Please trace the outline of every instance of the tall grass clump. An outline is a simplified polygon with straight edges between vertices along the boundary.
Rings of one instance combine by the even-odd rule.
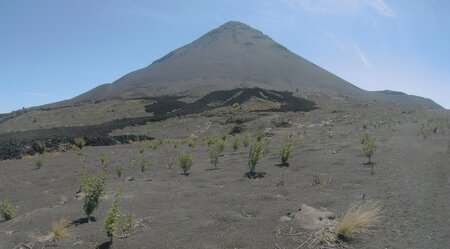
[[[61,218],[51,223],[51,230],[50,234],[51,240],[52,240],[56,241],[65,239],[69,237],[70,235],[69,229],[68,228],[70,224],[71,223],[67,220],[63,218]]]
[[[367,202],[365,203],[351,206],[344,216],[341,221],[339,221],[336,227],[336,233],[339,238],[343,239],[347,239],[351,238],[355,235],[362,233],[368,232],[372,227],[378,223],[381,217],[381,205],[377,202]]]

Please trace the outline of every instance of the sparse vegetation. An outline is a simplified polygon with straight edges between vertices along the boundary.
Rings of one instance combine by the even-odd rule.
[[[261,141],[257,141],[252,145],[251,145],[249,153],[249,159],[248,164],[250,172],[255,172],[255,171],[257,164],[259,161],[264,155],[264,143]]]
[[[33,146],[35,151],[40,154],[42,154],[46,152],[47,150],[45,141],[41,140],[39,140],[35,142],[34,146]]]
[[[119,199],[120,195],[120,191],[119,191],[117,192],[116,192],[114,201],[111,205],[104,219],[104,228],[107,235],[109,239],[111,245],[113,242],[113,238],[117,231],[119,226],[120,218]]]
[[[188,147],[195,148],[195,147],[197,143],[198,138],[196,137],[192,137],[188,139],[187,142]]]
[[[70,235],[70,233],[68,227],[70,223],[69,221],[63,218],[61,218],[51,223],[51,230],[50,234],[51,240],[55,240],[56,241],[65,239],[69,237]]]
[[[287,141],[283,143],[279,149],[279,156],[281,163],[282,166],[289,166],[288,161],[291,156],[292,148],[292,142],[288,141]]]
[[[79,138],[75,138],[74,141],[74,145],[80,149],[82,149],[86,144],[86,140],[82,137],[77,137]]]
[[[210,164],[214,165],[214,168],[217,168],[218,164],[219,164],[220,150],[219,146],[218,146],[211,148],[209,151],[209,160]]]
[[[103,171],[101,171],[96,175],[89,176],[86,173],[82,174],[80,181],[82,185],[81,188],[85,194],[84,199],[83,211],[84,210],[87,217],[88,222],[90,222],[93,211],[97,208],[101,198],[104,194],[105,182],[105,175]]]
[[[121,228],[124,234],[128,234],[130,233],[133,226],[133,224],[135,217],[133,214],[129,213],[122,219],[122,224]]]
[[[238,150],[240,146],[240,142],[239,137],[238,139],[237,137],[233,139],[233,150],[236,151]]]
[[[124,169],[122,165],[118,165],[116,168],[116,172],[119,178],[122,176],[123,170]]]
[[[367,132],[364,132],[362,139],[362,150],[365,156],[368,157],[368,164],[371,164],[371,159],[375,153],[377,149],[376,143],[376,139],[374,135],[366,131]]]
[[[141,162],[141,172],[144,173],[147,169],[148,167],[148,163],[146,159],[144,157]]]
[[[185,153],[183,153],[178,157],[180,166],[184,172],[184,173],[187,177],[188,173],[188,172],[192,166],[194,161],[194,159],[192,155]]]
[[[43,166],[45,161],[43,157],[41,156],[39,156],[35,158],[34,163],[37,169],[39,169]]]
[[[17,216],[17,211],[18,213],[19,206],[14,206],[10,201],[6,200],[0,202],[0,218],[1,216],[3,220],[6,221],[13,219]]]

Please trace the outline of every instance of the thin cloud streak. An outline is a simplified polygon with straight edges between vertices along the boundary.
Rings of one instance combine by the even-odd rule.
[[[372,69],[372,68],[371,64],[369,60],[365,54],[357,44],[355,47],[355,48],[358,55],[361,60],[368,69]]]

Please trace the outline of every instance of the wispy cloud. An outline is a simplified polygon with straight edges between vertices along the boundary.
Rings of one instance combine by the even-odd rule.
[[[384,16],[389,16],[391,17],[395,15],[393,9],[388,6],[383,0],[281,0],[284,2],[290,7],[294,9],[308,12],[317,14],[328,15],[356,15],[361,13],[366,10],[368,10]]]
[[[372,69],[372,68],[371,64],[369,60],[365,54],[358,45],[355,45],[355,48],[358,55],[361,60],[368,69]]]

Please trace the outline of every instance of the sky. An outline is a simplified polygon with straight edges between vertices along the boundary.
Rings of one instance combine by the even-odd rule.
[[[268,0],[231,0],[221,1],[199,0],[158,1],[130,0],[82,0],[72,1],[50,0],[1,0],[0,5],[0,113],[72,98],[101,84],[112,82],[127,73],[146,66],[171,51],[192,41],[212,29],[230,20],[240,21],[260,30],[292,51],[357,86],[366,90],[382,90],[389,89],[430,98],[450,110],[450,1],[446,0]]]

